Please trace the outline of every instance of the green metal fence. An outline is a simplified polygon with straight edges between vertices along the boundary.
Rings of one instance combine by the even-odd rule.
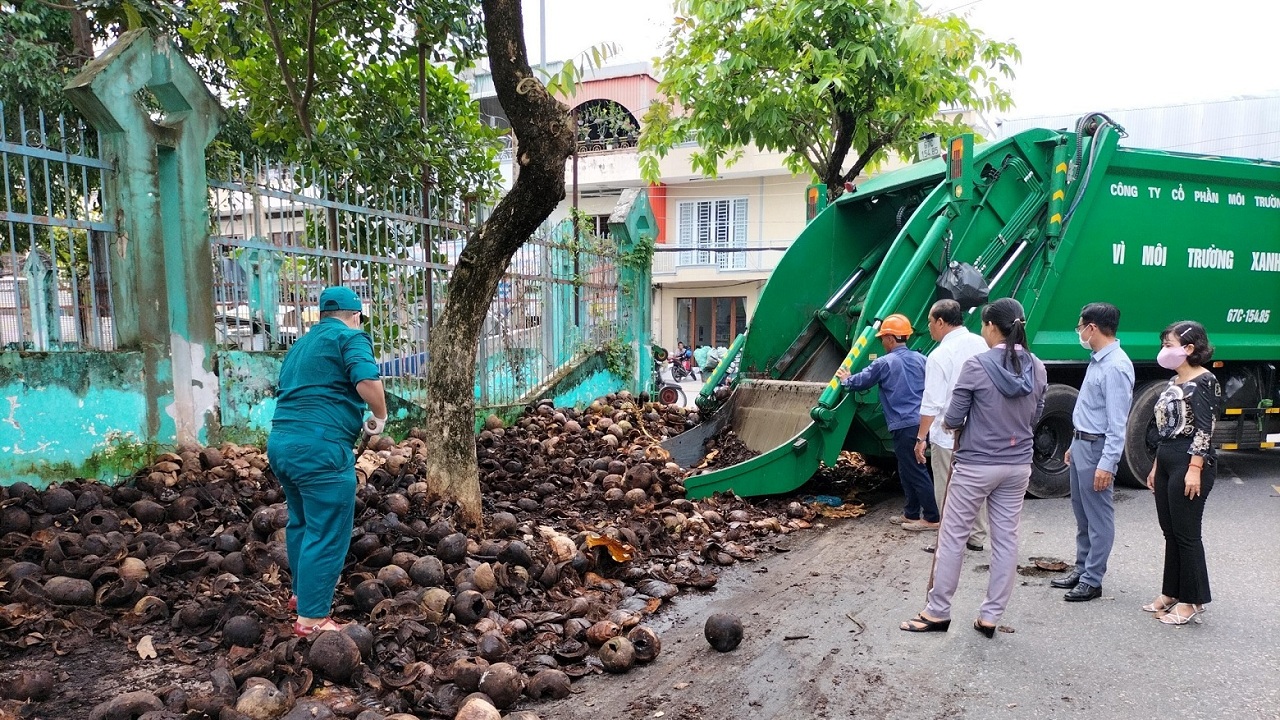
[[[100,188],[112,175],[112,166],[102,160],[97,136],[78,119],[60,115],[55,117],[0,103],[0,171],[3,175],[3,190],[0,194],[0,344],[7,349],[31,350],[112,349],[115,344],[108,249],[116,233],[116,224],[103,213]]]
[[[220,346],[247,351],[285,350],[319,319],[318,294],[328,284],[344,284],[363,298],[376,356],[383,372],[407,401],[422,401],[432,323],[443,307],[449,275],[472,227],[483,219],[484,209],[438,193],[429,193],[424,204],[420,189],[362,187],[340,176],[261,159],[240,158],[222,178],[210,179],[215,325]],[[574,237],[566,228],[547,227],[515,254],[492,302],[478,348],[476,399],[483,407],[516,404],[578,354],[596,350],[616,334],[617,278],[614,253],[607,244]]]

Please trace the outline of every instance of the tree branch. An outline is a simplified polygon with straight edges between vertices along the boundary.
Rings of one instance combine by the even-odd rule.
[[[861,152],[851,169],[841,178],[845,183],[855,178],[870,161],[876,152],[892,144],[896,139],[906,123],[906,118],[902,118],[888,130],[882,133]]]
[[[320,6],[316,0],[311,1],[311,11],[308,21],[308,34],[306,47],[305,82],[305,88],[303,92],[303,103],[308,107],[314,91],[316,82],[315,77],[315,42]]]
[[[272,0],[262,0],[262,7],[268,33],[275,51],[285,87],[298,117],[299,125],[304,135],[309,141],[313,139],[313,133],[310,124],[309,111],[305,102],[298,90],[297,84],[288,66],[287,56],[276,21]]]

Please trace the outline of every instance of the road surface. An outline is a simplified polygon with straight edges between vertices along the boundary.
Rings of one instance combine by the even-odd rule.
[[[1071,605],[1047,582],[1057,574],[1030,571],[1032,556],[1074,560],[1074,522],[1069,499],[1027,500],[1018,563],[1026,567],[1002,624],[1013,630],[989,640],[969,628],[985,589],[987,552],[969,554],[954,605],[954,624],[947,634],[908,634],[897,625],[921,609],[932,556],[920,550],[932,538],[903,531],[886,520],[899,509],[895,498],[880,504],[862,519],[830,521],[826,527],[789,536],[789,551],[726,571],[716,591],[679,597],[650,622],[663,638],[661,657],[623,677],[590,677],[575,683],[572,697],[533,708],[545,719],[656,718],[683,720],[761,720],[773,718],[1158,718],[1280,719],[1280,542],[1280,453],[1224,453],[1221,474],[1208,500],[1204,532],[1214,597],[1202,623],[1180,627],[1164,626],[1139,608],[1158,594],[1163,544],[1149,491],[1123,488],[1117,494],[1117,537],[1101,600]],[[702,622],[713,612],[736,612],[746,625],[746,638],[736,651],[719,655],[702,640]]]

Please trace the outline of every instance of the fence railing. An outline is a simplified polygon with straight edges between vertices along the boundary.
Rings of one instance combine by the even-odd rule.
[[[117,225],[102,212],[101,189],[112,173],[110,164],[102,160],[97,135],[76,118],[61,116],[53,117],[0,103],[0,171],[3,175],[3,190],[0,194],[0,343],[4,348],[43,351],[73,349],[113,349],[115,343],[108,248],[113,240]]]
[[[215,325],[219,345],[248,351],[286,349],[319,320],[318,295],[325,286],[339,283],[356,291],[366,307],[366,329],[373,339],[375,357],[385,378],[395,379],[399,394],[417,402],[423,398],[432,321],[443,309],[449,275],[481,210],[444,195],[429,194],[424,212],[421,191],[355,187],[335,176],[262,160],[240,159],[223,178],[210,180],[212,198]],[[514,256],[491,304],[478,349],[476,400],[483,405],[513,404],[545,380],[578,351],[600,346],[612,331],[617,308],[617,272],[608,250],[595,244],[576,244],[548,229],[525,244]]]

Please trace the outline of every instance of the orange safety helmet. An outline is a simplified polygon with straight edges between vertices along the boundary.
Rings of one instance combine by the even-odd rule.
[[[882,337],[888,335],[896,337],[909,337],[913,332],[912,328],[909,321],[904,315],[895,313],[890,315],[883,320],[875,337]]]

